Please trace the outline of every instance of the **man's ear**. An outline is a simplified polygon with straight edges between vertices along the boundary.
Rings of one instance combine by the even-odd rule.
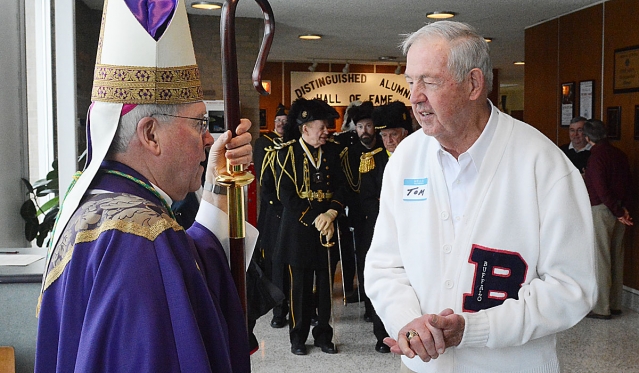
[[[484,89],[485,83],[484,75],[482,71],[477,68],[473,68],[470,72],[469,80],[471,87],[469,98],[472,100],[477,100],[480,96]]]
[[[154,155],[159,155],[161,152],[159,135],[158,131],[159,129],[159,125],[158,121],[154,118],[150,117],[144,117],[137,123],[136,134],[139,141],[142,147],[146,150],[150,152]]]

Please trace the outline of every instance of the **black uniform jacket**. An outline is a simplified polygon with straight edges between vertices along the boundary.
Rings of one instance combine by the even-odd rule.
[[[350,145],[342,151],[340,155],[343,169],[349,189],[346,203],[349,207],[348,220],[349,225],[358,229],[362,229],[364,225],[366,217],[362,204],[360,193],[362,185],[360,167],[362,155],[370,151],[359,140]],[[378,136],[376,144],[382,144],[382,139]]]
[[[258,182],[260,182],[262,171],[262,167],[266,153],[268,148],[272,148],[275,140],[280,140],[281,138],[276,132],[272,131],[262,134],[255,142],[253,152],[253,159],[255,174]]]
[[[275,252],[274,259],[296,267],[307,268],[327,268],[327,257],[326,248],[320,244],[320,234],[313,224],[316,217],[329,209],[335,209],[338,213],[342,212],[347,191],[339,157],[340,147],[332,142],[328,142],[317,149],[307,146],[310,151],[316,151],[321,148],[323,152],[319,169],[315,168],[303,149],[299,139],[288,142],[277,151],[276,178],[276,186],[279,199],[284,207],[278,241]]]
[[[365,234],[365,239],[369,246],[372,239],[373,231],[379,211],[379,201],[382,184],[382,180],[384,171],[389,159],[388,153],[385,149],[380,147],[366,154],[362,157],[362,162],[368,162],[369,166],[366,171],[361,173],[361,183],[360,196],[364,214],[366,215]],[[372,162],[363,160],[372,156]]]
[[[281,138],[277,137],[272,144],[264,149],[264,155],[262,163],[259,168],[260,172],[257,176],[260,187],[260,211],[258,219],[258,229],[260,233],[260,248],[264,251],[262,255],[272,257],[276,245],[283,208],[282,204],[277,197],[277,193],[275,180],[276,152],[276,148],[281,142]],[[257,164],[254,168],[258,169]]]

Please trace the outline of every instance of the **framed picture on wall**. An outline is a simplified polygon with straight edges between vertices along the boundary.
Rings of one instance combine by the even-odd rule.
[[[620,93],[635,92],[639,91],[639,46],[625,47],[627,48],[616,49],[614,53],[613,91],[616,94]]]
[[[634,118],[634,138],[635,140],[639,140],[639,105],[635,105]]]
[[[616,106],[614,107],[608,107],[607,110],[606,124],[607,126],[607,137],[610,139],[616,140],[620,139],[621,121],[621,106]]]
[[[579,115],[587,119],[594,118],[594,80],[588,80],[586,81],[581,81],[579,84]]]
[[[561,126],[569,126],[571,120],[575,115],[575,107],[574,103],[575,95],[575,82],[570,82],[566,83],[561,83]]]

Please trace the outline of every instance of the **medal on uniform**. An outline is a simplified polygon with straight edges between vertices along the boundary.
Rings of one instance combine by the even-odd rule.
[[[314,173],[312,178],[315,183],[322,183],[324,180],[323,176],[321,172],[318,172]]]
[[[317,158],[313,156],[312,152],[308,148],[302,138],[300,138],[300,144],[304,151],[309,161],[317,171],[311,175],[311,177],[314,183],[320,183],[324,182],[324,177],[320,170],[322,159],[323,152],[320,146],[318,150]]]

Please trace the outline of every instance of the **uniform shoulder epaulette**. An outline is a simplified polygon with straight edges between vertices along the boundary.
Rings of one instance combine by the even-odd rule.
[[[360,158],[360,162],[359,171],[361,173],[365,173],[369,172],[375,168],[374,155],[384,150],[384,148],[380,147],[369,152],[363,153]]]
[[[275,150],[279,150],[289,146],[295,143],[297,141],[294,139],[286,142],[283,142],[278,144],[274,144],[274,146]]]
[[[273,139],[273,145],[269,146],[267,146],[264,150],[267,152],[272,152],[278,150],[283,142],[282,138],[281,137],[277,137]]]
[[[261,135],[270,141],[273,142],[273,137],[269,136],[271,134],[269,133],[266,133],[264,134]]]
[[[346,147],[340,152],[339,157],[342,158],[345,156],[348,151],[348,147]]]
[[[331,137],[329,137],[328,139],[327,137],[327,142],[331,142],[339,145],[340,144],[335,138]]]
[[[278,134],[273,131],[265,133],[264,133],[260,136],[262,136],[266,138],[270,141],[273,142],[280,137]]]

